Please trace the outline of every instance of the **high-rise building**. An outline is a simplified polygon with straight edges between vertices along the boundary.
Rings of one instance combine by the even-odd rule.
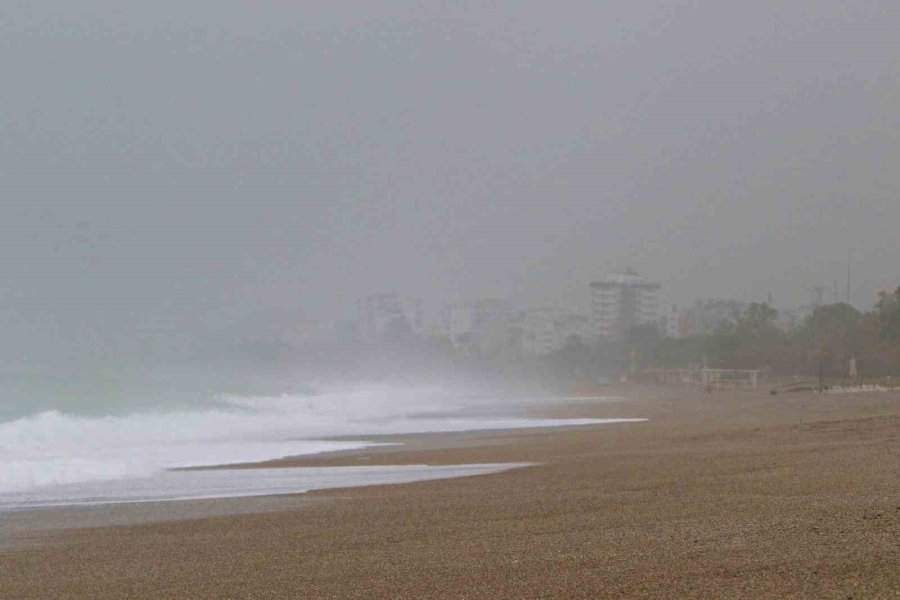
[[[591,305],[591,324],[594,334],[601,338],[620,338],[632,327],[642,325],[656,325],[658,321],[661,284],[647,281],[631,269],[621,273],[612,273],[604,279],[590,283],[592,292]]]

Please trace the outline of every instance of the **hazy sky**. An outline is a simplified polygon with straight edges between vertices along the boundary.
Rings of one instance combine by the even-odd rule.
[[[430,310],[443,301],[500,295],[520,306],[548,304],[586,308],[590,279],[628,265],[664,284],[668,300],[685,303],[703,295],[761,301],[771,292],[778,307],[806,303],[809,285],[844,286],[847,248],[854,248],[853,300],[860,308],[870,305],[876,290],[900,282],[900,2],[838,0],[485,2],[274,1],[128,2],[98,0],[26,2],[0,3],[0,270],[4,344],[38,351],[48,343],[101,343],[147,330],[208,331],[253,311],[280,306],[328,320],[348,314],[357,294],[385,289],[422,297]]]

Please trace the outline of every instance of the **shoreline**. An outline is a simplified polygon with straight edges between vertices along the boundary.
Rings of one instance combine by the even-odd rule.
[[[368,436],[344,436],[321,438],[325,441],[350,441],[372,444],[361,448],[327,451],[311,454],[296,455],[260,461],[176,468],[171,471],[202,471],[325,466],[361,466],[373,460],[379,465],[420,464],[409,462],[401,457],[419,451],[441,451],[472,447],[480,448],[514,443],[520,437],[530,437],[543,432],[563,432],[586,428],[641,424],[649,420],[644,418],[621,418],[604,422],[598,418],[597,422],[554,425],[538,425],[527,427],[391,434],[379,434]],[[448,462],[444,459],[428,465],[461,464]]]
[[[457,437],[429,433],[400,446],[290,459],[293,465],[392,464],[539,462],[537,466],[494,474],[404,484],[328,490],[245,503],[240,514],[183,515],[185,520],[55,531],[41,537],[39,545],[0,551],[0,596],[28,598],[217,597],[315,598],[680,597],[886,597],[900,586],[900,394],[829,396],[753,392],[704,394],[692,389],[629,388],[629,411],[651,419],[644,423],[551,430],[512,431],[498,437],[483,431]],[[608,417],[609,405],[552,406],[554,416]],[[212,501],[219,511],[236,500]]]
[[[578,396],[532,399],[515,412],[513,403],[493,409],[478,406],[474,411],[450,415],[466,418],[477,416],[535,420],[535,425],[526,427],[432,431],[409,433],[335,436],[307,441],[332,441],[365,444],[355,448],[325,451],[258,461],[171,468],[163,473],[198,473],[222,471],[244,472],[265,469],[341,468],[350,467],[414,467],[433,468],[458,467],[460,471],[507,465],[510,470],[533,464],[514,461],[499,463],[454,463],[440,452],[444,450],[512,444],[517,440],[550,430],[565,431],[598,426],[628,425],[646,422],[645,418],[617,417],[582,419],[567,417],[562,419],[573,423],[547,424],[547,420],[556,420],[555,413],[561,407],[601,404],[617,404],[626,400],[620,396]],[[485,475],[481,473],[432,477],[424,473],[419,480],[404,480],[402,471],[398,480],[372,483],[349,481],[345,484],[267,493],[248,491],[229,494],[122,500],[65,501],[8,507],[0,511],[0,549],[40,544],[37,538],[52,537],[54,532],[73,529],[71,523],[79,523],[75,528],[135,525],[269,511],[272,506],[294,506],[290,503],[276,500],[294,497],[307,497],[313,493],[382,485],[401,485],[413,482]],[[429,451],[428,462],[418,462],[410,458],[420,451]],[[116,482],[97,482],[100,487]],[[26,538],[35,533],[34,540]]]

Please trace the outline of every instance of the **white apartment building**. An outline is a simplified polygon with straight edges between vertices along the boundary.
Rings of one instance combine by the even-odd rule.
[[[619,338],[627,332],[629,328],[638,325],[657,324],[659,318],[660,296],[661,284],[647,281],[632,270],[619,273],[612,273],[602,280],[591,282],[591,326],[594,334],[601,338]]]

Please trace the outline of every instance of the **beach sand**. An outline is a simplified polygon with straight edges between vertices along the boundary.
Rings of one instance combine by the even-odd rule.
[[[389,437],[406,445],[277,461],[266,466],[531,462],[536,466],[486,476],[321,492],[281,498],[213,501],[204,509],[188,502],[155,506],[152,518],[141,519],[132,507],[103,508],[116,525],[93,527],[102,520],[63,520],[76,528],[35,532],[0,551],[0,598],[661,598],[900,598],[900,393],[836,395],[716,392],[708,395],[693,389],[631,387],[613,391],[628,398],[620,403],[582,401],[540,409],[540,414],[561,417],[649,417],[649,422],[538,430]]]

